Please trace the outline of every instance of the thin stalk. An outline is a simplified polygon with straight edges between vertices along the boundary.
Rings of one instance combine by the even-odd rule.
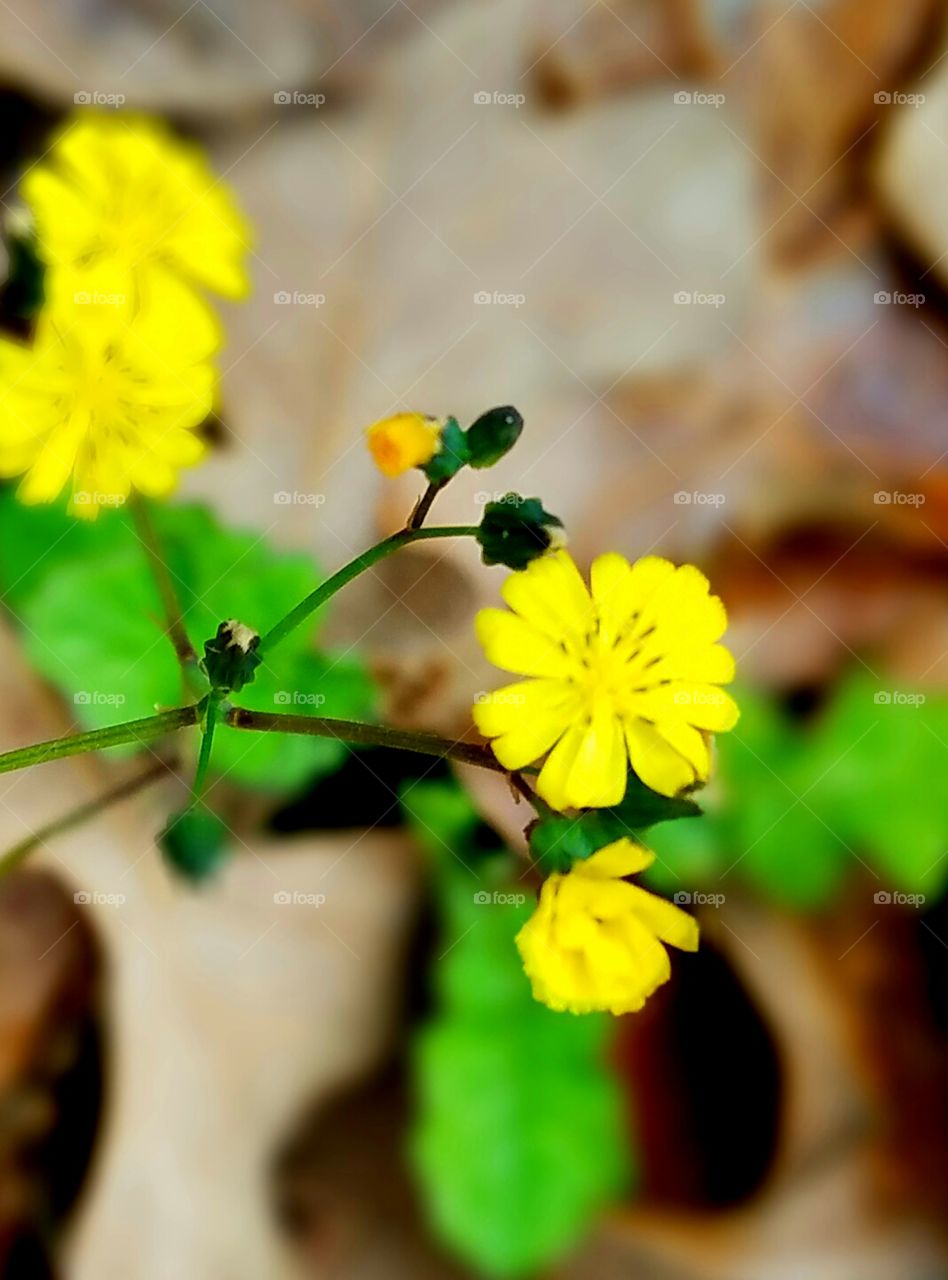
[[[488,747],[441,738],[437,735],[410,731],[346,720],[256,711],[231,707],[223,721],[232,728],[262,732],[277,732],[325,737],[361,745],[386,747],[444,758],[508,774]]]
[[[174,767],[172,762],[161,761],[136,777],[125,781],[93,800],[72,810],[29,836],[0,856],[0,880],[16,868],[32,851],[57,835],[75,828],[118,802],[135,794],[166,774]]]
[[[0,755],[0,774],[55,760],[134,742],[144,743],[191,725],[197,724],[203,711],[203,703],[198,703],[141,719],[35,744]]]
[[[411,530],[418,529],[422,527],[435,499],[440,491],[445,487],[446,481],[442,480],[437,482],[430,482],[426,490],[417,503],[410,516],[406,527]]]
[[[182,610],[170,571],[164,557],[159,537],[146,502],[136,496],[131,501],[130,505],[140,541],[144,547],[151,571],[162,602],[168,634],[179,662],[189,680],[196,676],[198,657],[185,627]]]
[[[378,543],[344,566],[307,596],[269,631],[262,638],[259,651],[262,655],[267,653],[307,620],[318,609],[344,586],[379,561],[413,542],[443,538],[476,536],[478,526],[437,526],[430,528],[413,528],[405,529]]]

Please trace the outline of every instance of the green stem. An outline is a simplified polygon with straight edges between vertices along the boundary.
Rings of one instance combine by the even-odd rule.
[[[143,546],[161,600],[166,622],[166,630],[188,684],[194,687],[198,679],[198,657],[185,627],[182,610],[170,571],[164,557],[159,537],[146,502],[136,496],[130,504],[139,539]]]
[[[133,742],[146,742],[182,728],[199,723],[204,704],[198,703],[141,719],[31,745],[0,755],[0,774],[58,759],[86,753]]]
[[[194,779],[192,785],[190,807],[192,808],[199,803],[204,793],[213,744],[216,726],[220,717],[223,694],[215,689],[208,697],[205,714],[202,739]]]
[[[11,872],[35,849],[55,836],[72,829],[118,802],[137,793],[152,782],[166,775],[173,766],[169,762],[161,761],[144,772],[123,782],[97,798],[76,808],[61,818],[55,820],[15,845],[0,857],[0,879]]]
[[[225,717],[225,723],[233,728],[262,732],[277,732],[325,737],[363,745],[386,747],[445,758],[507,774],[507,770],[501,765],[488,747],[445,739],[437,735],[403,730],[347,720],[257,711],[231,707]]]
[[[267,653],[310,617],[318,609],[344,586],[383,558],[414,542],[442,538],[476,536],[478,526],[437,526],[430,528],[413,528],[405,529],[378,543],[354,559],[321,584],[282,619],[262,638],[259,650],[261,654]]]

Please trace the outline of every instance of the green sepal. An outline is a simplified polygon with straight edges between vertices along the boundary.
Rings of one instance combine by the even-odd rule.
[[[166,861],[176,874],[194,883],[199,883],[207,879],[218,867],[226,857],[228,832],[224,823],[204,805],[182,811],[173,816],[158,837],[158,843]]]
[[[466,435],[470,467],[481,469],[491,467],[511,450],[521,435],[524,424],[523,416],[512,406],[501,406],[485,412],[468,428]]]
[[[530,845],[533,855],[547,873],[567,871],[574,861],[587,859],[599,850],[624,837],[638,839],[644,831],[655,824],[681,818],[699,816],[701,811],[698,805],[688,796],[666,797],[647,788],[636,775],[630,772],[625,796],[619,805],[611,808],[583,810],[577,816],[557,815],[543,818],[534,823],[530,831]]]
[[[455,476],[470,460],[468,441],[456,418],[449,416],[446,420],[441,433],[439,451],[421,468],[431,484],[443,484]]]
[[[225,693],[238,692],[254,680],[256,670],[262,660],[259,654],[260,635],[235,619],[221,623],[214,637],[205,642],[205,655],[201,665],[213,688]]]
[[[502,500],[486,504],[476,541],[481,545],[483,562],[487,565],[502,564],[514,570],[524,570],[530,562],[550,549],[562,528],[562,523],[557,517],[546,511],[538,498],[525,498],[510,492]]]

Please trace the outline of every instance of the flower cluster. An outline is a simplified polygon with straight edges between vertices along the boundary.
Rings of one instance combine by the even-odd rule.
[[[535,997],[555,1010],[626,1012],[636,1010],[671,973],[665,943],[691,951],[697,947],[698,925],[686,913],[625,879],[649,867],[654,855],[626,838],[613,839],[608,833],[632,829],[623,810],[631,787],[668,799],[639,810],[646,826],[666,805],[668,817],[687,806],[684,795],[710,778],[712,733],[733,729],[739,714],[734,700],[720,687],[734,679],[734,660],[720,640],[728,624],[724,607],[699,569],[650,555],[633,563],[613,552],[593,561],[588,586],[563,544],[559,521],[536,499],[513,494],[488,505],[477,535],[485,562],[514,568],[501,590],[508,609],[484,608],[477,616],[477,632],[488,660],[523,679],[478,698],[471,715],[499,763],[510,772],[535,771],[536,803],[558,813],[572,812],[582,833],[559,852],[561,861],[543,883],[537,909],[516,939]],[[379,468],[388,476],[418,466],[438,488],[464,465],[492,465],[514,444],[523,422],[507,441],[500,434],[508,410],[493,410],[463,433],[454,421],[403,413],[370,427],[367,442]],[[548,862],[550,820],[534,824],[530,838],[539,865]],[[612,819],[584,822],[584,812],[612,811]]]
[[[25,502],[50,502],[69,486],[73,514],[94,520],[102,506],[120,505],[133,489],[158,497],[172,491],[180,468],[197,462],[204,450],[196,430],[212,410],[216,380],[212,358],[221,343],[220,325],[202,293],[207,289],[233,299],[244,297],[249,287],[244,265],[251,231],[227,190],[215,178],[199,149],[177,139],[157,121],[121,114],[89,115],[66,124],[42,160],[24,176],[20,192],[31,216],[35,253],[43,270],[44,301],[29,344],[0,338],[0,476],[25,476],[19,494]]]

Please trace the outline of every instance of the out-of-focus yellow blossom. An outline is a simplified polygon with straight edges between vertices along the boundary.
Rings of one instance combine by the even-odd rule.
[[[580,1013],[607,1011],[616,1015],[641,1009],[648,997],[670,977],[671,967],[665,944],[693,952],[698,947],[698,927],[695,920],[677,907],[638,886],[627,883],[622,877],[640,872],[652,863],[655,855],[627,839],[621,839],[582,861],[575,862],[567,874],[552,874],[543,884],[537,908],[515,939],[536,999],[557,1011]]]
[[[439,450],[443,421],[414,412],[407,412],[394,415],[379,421],[368,428],[366,432],[369,449],[377,467],[385,476],[393,478],[415,467],[423,466],[431,460]]]
[[[136,115],[84,113],[65,124],[46,156],[24,176],[19,189],[34,218],[38,252],[50,275],[50,288],[88,304],[137,303],[140,286],[152,276],[169,274],[232,299],[243,298],[250,288],[244,262],[251,243],[251,230],[230,192],[212,172],[200,147],[175,137],[161,121]]]
[[[34,342],[28,346],[0,338],[0,476],[25,475],[18,496],[26,503],[52,502],[69,483],[72,513],[93,520],[102,506],[121,505],[133,488],[156,497],[172,491],[180,468],[198,462],[205,448],[195,431],[214,405],[215,373],[210,360],[219,338],[212,315],[187,287],[168,276],[150,280],[133,315],[112,309],[100,311],[62,301],[47,305],[40,314]]]
[[[536,784],[541,797],[558,810],[619,804],[626,790],[628,763],[647,786],[668,796],[707,778],[711,769],[707,733],[732,729],[740,714],[732,698],[717,686],[734,678],[734,662],[728,650],[716,643],[726,628],[726,612],[719,598],[709,594],[708,580],[693,566],[678,567],[659,557],[646,557],[632,564],[615,552],[600,556],[592,565],[590,591],[567,552],[560,550],[542,556],[506,580],[501,593],[513,612],[485,608],[477,617],[477,632],[489,660],[506,670],[529,678],[482,697],[472,710],[476,725],[491,741],[496,758],[508,769],[521,769],[547,755]]]

